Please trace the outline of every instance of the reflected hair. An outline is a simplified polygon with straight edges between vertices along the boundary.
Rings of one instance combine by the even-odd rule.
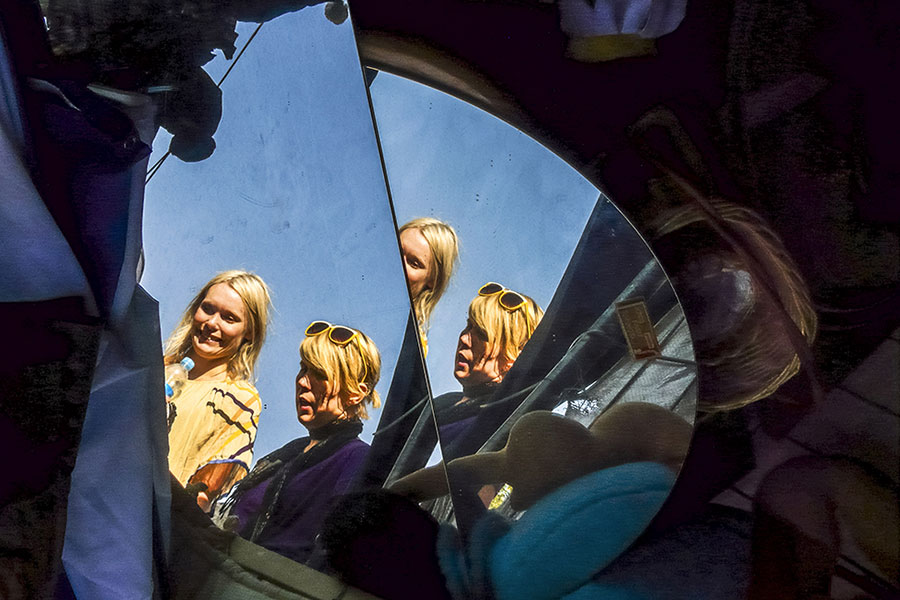
[[[357,329],[357,336],[346,345],[338,345],[331,341],[327,335],[318,335],[306,337],[302,342],[299,350],[301,358],[315,371],[330,383],[338,385],[343,408],[350,418],[368,419],[367,404],[377,409],[381,402],[375,387],[380,377],[381,363],[380,353],[374,342]],[[364,382],[369,389],[360,402],[348,405],[347,400],[351,394],[363,394],[360,386]]]
[[[431,251],[434,268],[425,287],[413,301],[413,306],[421,329],[427,329],[434,309],[447,288],[458,260],[458,237],[452,226],[447,223],[431,217],[421,217],[412,220],[400,227],[399,233],[412,229],[420,230]]]
[[[469,318],[487,340],[489,354],[514,361],[530,338],[543,315],[543,311],[533,299],[521,293],[515,292],[527,301],[523,306],[512,311],[507,310],[499,303],[499,295],[483,296],[476,296],[469,305],[468,314]]]
[[[245,338],[234,355],[228,360],[227,371],[229,379],[253,381],[256,364],[265,340],[271,302],[269,288],[259,276],[250,272],[239,270],[230,270],[218,274],[206,283],[189,304],[176,327],[165,343],[164,355],[166,363],[174,363],[184,358],[192,347],[193,316],[199,308],[210,289],[216,284],[227,284],[242,300],[246,314],[246,327]]]

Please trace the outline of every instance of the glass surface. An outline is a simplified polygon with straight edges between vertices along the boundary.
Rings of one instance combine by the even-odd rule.
[[[260,275],[272,290],[273,309],[267,338],[258,362],[256,386],[263,401],[254,453],[255,462],[292,440],[308,434],[298,420],[294,384],[299,368],[298,350],[308,323],[318,319],[359,329],[372,339],[381,353],[381,377],[376,389],[385,404],[379,409],[371,409],[360,438],[378,451],[378,460],[362,469],[375,470],[348,488],[353,491],[380,484],[402,448],[404,427],[394,426],[386,436],[375,436],[376,428],[404,412],[404,403],[425,386],[415,336],[405,336],[410,310],[391,211],[350,21],[338,25],[326,19],[321,6],[313,6],[264,23],[238,23],[238,59],[227,60],[220,54],[205,67],[215,82],[227,73],[222,89],[222,119],[215,136],[216,147],[210,158],[189,164],[165,153],[172,135],[161,129],[155,141],[146,195],[144,218],[145,268],[141,284],[160,300],[160,318],[164,337],[170,333],[191,299],[214,274],[229,269],[245,269]],[[418,466],[425,465],[426,454],[412,461]],[[403,368],[396,366],[402,353]]]
[[[166,336],[191,299],[213,274],[233,267],[257,272],[273,290],[272,326],[260,357],[258,386],[264,405],[255,453],[258,458],[297,436],[293,397],[299,345],[309,322],[320,319],[357,328],[375,340],[384,360],[378,390],[386,394],[409,310],[378,153],[349,22],[338,26],[326,20],[319,7],[311,7],[265,23],[223,83],[223,117],[215,136],[217,148],[209,159],[189,164],[170,156],[147,185],[144,216],[145,268],[141,284],[160,300],[161,326]],[[169,136],[163,129],[155,141],[151,165],[166,152]],[[219,57],[207,66],[214,79],[234,62]],[[239,49],[256,27],[253,23],[240,23],[237,44]],[[378,413],[366,424],[365,435],[372,436]]]
[[[666,464],[676,472],[686,450],[696,410],[696,374],[692,345],[681,308],[668,281],[643,239],[604,195],[568,165],[526,135],[466,103],[422,85],[380,72],[370,87],[398,225],[423,215],[451,223],[459,237],[459,268],[433,314],[428,334],[427,364],[443,455],[448,461],[453,507],[444,499],[427,503],[436,517],[455,520],[463,531],[472,527],[489,507],[513,520],[522,517],[525,488],[541,490],[524,503],[529,506],[586,474],[618,464],[607,456],[616,454],[621,464],[646,459]],[[490,341],[508,335],[498,323],[513,323],[514,305],[500,306],[500,293],[493,296],[492,320],[475,315],[476,327],[471,326],[470,304],[488,281],[531,297],[546,313],[528,340],[527,318],[519,314],[527,341],[515,357]],[[653,359],[635,359],[626,342],[615,304],[642,298],[659,345]],[[551,440],[559,418],[569,419],[559,434],[597,439],[614,418],[636,423],[631,447],[578,454],[577,445]],[[545,410],[536,420],[549,425],[519,437],[515,457],[506,456],[503,468],[469,458],[497,452],[514,442],[509,435],[524,414]],[[442,491],[431,473],[422,470],[400,481],[397,488],[419,499],[435,499]],[[654,434],[640,430],[642,405],[630,412],[611,408],[632,403],[652,404],[644,423],[652,423],[663,406],[659,441],[669,449],[652,451],[636,438],[653,439]],[[533,481],[523,483],[511,472],[528,464],[544,466],[530,469]],[[497,358],[499,368],[477,367],[478,356]],[[486,375],[486,385],[473,385],[475,370]],[[555,478],[565,465],[574,466],[574,475]],[[484,340],[480,351],[470,342],[475,333]],[[552,461],[545,455],[553,447]]]

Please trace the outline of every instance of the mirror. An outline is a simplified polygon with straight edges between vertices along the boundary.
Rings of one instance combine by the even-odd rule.
[[[426,215],[452,224],[459,238],[459,266],[427,329],[427,368],[453,502],[447,502],[442,463],[394,481],[392,488],[424,501],[438,518],[456,521],[464,541],[488,513],[505,516],[508,524],[524,518],[541,519],[564,494],[575,494],[586,478],[622,477],[622,470],[636,467],[647,485],[662,485],[666,491],[636,513],[622,550],[642,531],[661,504],[686,453],[696,409],[696,371],[689,332],[673,289],[643,239],[604,195],[568,165],[526,135],[474,107],[428,87],[380,72],[370,88],[398,224]]]
[[[237,422],[231,433],[244,443],[252,437],[247,431],[259,422],[251,457],[240,448],[233,453],[252,471],[213,507],[219,524],[269,549],[316,567],[321,561],[315,542],[321,523],[338,494],[380,486],[402,445],[402,426],[387,427],[408,408],[402,404],[425,388],[415,335],[406,335],[410,305],[363,79],[349,19],[338,25],[326,18],[334,3],[288,13],[262,24],[238,23],[235,57],[228,61],[220,52],[205,68],[213,81],[222,81],[222,114],[211,156],[198,162],[184,162],[166,154],[173,136],[162,129],[155,140],[145,200],[143,286],[160,301],[160,319],[164,335],[172,331],[192,299],[213,275],[231,269],[249,270],[262,278],[271,290],[270,326],[257,365],[258,412],[234,392],[232,404],[212,408]],[[355,397],[338,397],[338,405],[312,403],[307,396],[318,400],[316,384],[304,380],[304,374],[334,384],[327,362],[329,341],[335,352],[363,357],[347,366],[364,385],[377,368],[369,347],[351,332],[348,339],[342,329],[306,329],[316,319],[347,326],[370,337],[381,355],[380,379],[374,388],[384,403],[380,408],[370,405],[359,436],[334,428],[357,405],[367,403],[368,388]],[[320,363],[297,355],[301,341],[322,341]],[[170,434],[170,467],[178,419],[184,411],[179,405]],[[189,469],[182,483],[193,484],[199,476]],[[307,429],[313,438],[298,445],[292,441],[307,436]],[[412,462],[424,466],[427,454]],[[335,391],[322,383],[325,396]],[[215,456],[214,463],[230,457]]]

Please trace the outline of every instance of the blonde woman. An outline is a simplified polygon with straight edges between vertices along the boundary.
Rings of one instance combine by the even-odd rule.
[[[251,460],[261,406],[259,395],[253,384],[254,370],[265,339],[271,296],[264,281],[256,275],[245,271],[233,270],[218,274],[205,285],[191,302],[165,346],[165,362],[170,365],[188,357],[195,362],[181,391],[170,401],[174,416],[169,433],[169,469],[183,486],[195,484],[199,490],[198,503],[205,510],[217,496],[247,474]]]
[[[300,346],[300,369],[295,380],[295,402],[298,421],[308,432],[307,436],[296,439],[260,460],[248,477],[242,480],[226,503],[218,520],[242,536],[271,550],[300,562],[308,558],[321,525],[336,496],[345,493],[365,460],[370,447],[357,437],[362,430],[362,421],[368,418],[368,407],[378,408],[380,401],[375,386],[380,377],[381,361],[377,347],[364,333],[348,327],[315,320],[306,330],[306,336]]]
[[[430,217],[421,217],[408,222],[399,229],[399,237],[405,272],[409,285],[412,302],[418,323],[423,350],[427,354],[427,332],[430,319],[435,307],[447,288],[458,259],[458,240],[455,231],[449,224]]]
[[[462,387],[462,392],[445,394],[435,399],[436,418],[439,426],[442,448],[446,448],[465,431],[475,418],[480,408],[490,399],[494,389],[503,379],[532,335],[543,315],[543,311],[532,298],[493,282],[489,282],[481,287],[469,306],[467,324],[459,335],[453,374]]]

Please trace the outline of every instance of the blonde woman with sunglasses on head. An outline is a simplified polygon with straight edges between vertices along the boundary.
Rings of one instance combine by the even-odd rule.
[[[322,522],[333,502],[333,498],[346,492],[367,457],[369,446],[358,438],[364,420],[368,418],[368,407],[379,408],[380,402],[375,386],[380,377],[381,361],[378,349],[366,335],[354,329],[315,320],[306,330],[306,336],[300,347],[300,368],[295,381],[295,402],[298,422],[308,431],[308,436],[294,440],[260,460],[248,477],[241,481],[218,515],[217,520],[226,528],[260,545],[301,563],[309,557]]]
[[[265,339],[271,296],[264,281],[256,275],[245,271],[232,270],[218,274],[205,285],[191,302],[165,346],[165,362],[170,365],[189,357],[194,363],[180,392],[170,401],[169,468],[180,484],[198,489],[198,503],[205,511],[222,490],[229,488],[249,471],[261,407],[259,395],[253,384],[254,370]]]
[[[532,298],[493,282],[489,282],[480,288],[478,294],[469,304],[467,324],[459,336],[454,365],[454,375],[462,386],[462,392],[445,394],[435,399],[436,418],[439,424],[442,447],[446,448],[465,431],[474,419],[480,407],[490,400],[496,386],[501,382],[532,335],[543,315],[543,311]]]
[[[458,240],[455,230],[449,224],[430,217],[422,217],[411,220],[399,228],[399,237],[404,267],[417,320],[423,350],[427,355],[427,332],[431,316],[438,302],[446,290],[458,259]]]

